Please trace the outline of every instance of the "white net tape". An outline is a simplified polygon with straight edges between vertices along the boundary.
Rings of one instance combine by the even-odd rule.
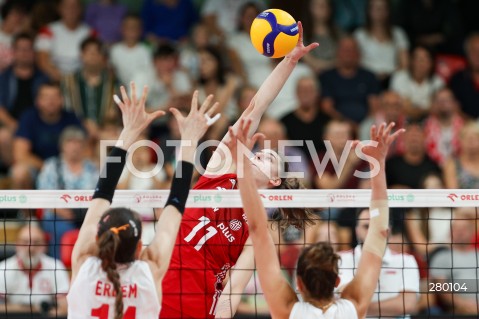
[[[259,192],[265,207],[307,207],[311,208],[332,207],[368,207],[370,200],[370,190],[306,190],[260,190]],[[27,190],[23,191],[13,190],[0,192],[0,209],[9,208],[88,208],[92,195],[92,190]],[[479,207],[479,189],[441,189],[435,190],[407,189],[402,190],[388,190],[389,207]],[[243,207],[238,190],[191,190],[186,207]],[[115,194],[112,206],[141,207],[163,207],[168,197],[169,190],[138,191],[130,190],[119,190]]]

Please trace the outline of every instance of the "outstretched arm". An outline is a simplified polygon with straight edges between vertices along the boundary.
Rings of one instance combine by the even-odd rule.
[[[371,129],[371,140],[377,143],[377,146],[371,145],[364,146],[362,150],[364,154],[376,160],[380,166],[378,172],[371,177],[371,186],[372,192],[370,210],[370,223],[368,233],[363,245],[362,254],[355,277],[344,289],[341,295],[342,298],[350,300],[355,304],[359,318],[363,318],[366,314],[378,281],[382,264],[382,259],[386,248],[389,223],[389,212],[387,198],[387,189],[385,169],[385,162],[389,146],[404,130],[399,130],[392,134],[390,133],[395,123],[391,123],[386,128],[386,124],[382,124],[378,129],[373,125]],[[373,174],[374,165],[371,165],[371,174]]]
[[[297,299],[296,294],[283,275],[280,267],[280,263],[278,258],[273,240],[268,230],[268,226],[267,215],[262,202],[260,198],[253,173],[252,165],[245,153],[237,149],[240,142],[250,150],[261,135],[257,134],[250,138],[249,134],[252,124],[251,120],[241,120],[239,124],[236,133],[231,127],[229,131],[231,138],[227,145],[231,152],[236,163],[239,174],[238,182],[244,210],[247,216],[250,236],[252,240],[255,256],[256,266],[258,271],[260,283],[273,318],[288,318],[291,311]]]
[[[298,62],[303,56],[320,45],[317,43],[313,43],[305,47],[303,43],[303,30],[301,22],[298,22],[299,34],[298,43],[291,53],[286,56],[275,68],[263,83],[248,107],[242,114],[237,122],[233,126],[233,132],[237,131],[241,120],[250,120],[251,124],[248,133],[250,138],[256,131],[262,116],[279,93]],[[206,172],[208,174],[214,174],[219,172],[223,165],[224,161],[225,148],[223,144],[219,144],[218,148],[222,148],[223,152],[221,150],[215,151],[208,165]],[[230,142],[230,132],[223,137],[222,143]],[[235,171],[234,166],[226,170],[222,170],[221,173],[231,173]]]
[[[147,87],[144,88],[142,97],[137,101],[135,88],[135,84],[131,82],[131,89],[132,99],[129,98],[124,87],[121,87],[121,93],[123,101],[115,96],[115,100],[121,109],[123,122],[124,127],[116,144],[109,155],[110,161],[106,163],[101,173],[99,179],[92,201],[80,230],[79,237],[75,244],[72,254],[72,280],[74,279],[83,262],[87,257],[96,253],[96,239],[99,220],[103,214],[110,206],[116,186],[124,166],[128,148],[135,142],[142,131],[156,118],[164,114],[161,110],[153,113],[146,113],[145,108],[145,103],[148,91]]]
[[[205,115],[208,110],[211,112],[218,106],[216,102],[210,110],[211,101],[213,100],[212,94],[207,98],[200,108],[198,108],[198,91],[194,91],[190,112],[185,119],[177,109],[172,108],[171,111],[177,120],[181,135],[181,143],[180,150],[177,162],[177,167],[170,192],[170,195],[158,221],[158,229],[151,243],[143,252],[140,258],[152,263],[156,281],[160,283],[168,268],[188,195],[191,184],[192,175],[194,166],[194,155],[199,141],[205,133],[208,127]]]

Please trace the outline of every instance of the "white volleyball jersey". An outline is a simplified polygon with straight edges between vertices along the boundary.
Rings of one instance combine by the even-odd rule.
[[[298,302],[294,305],[289,318],[292,319],[353,319],[358,319],[357,311],[353,304],[349,300],[343,299],[337,299],[323,314],[322,310],[307,302]]]
[[[88,257],[81,267],[76,278],[71,287],[67,297],[68,303],[68,318],[71,319],[111,319],[114,317],[115,305],[115,295],[113,286],[107,278],[106,274],[101,267],[101,260],[96,257]],[[123,296],[124,312],[124,319],[159,319],[160,307],[158,295],[154,280],[149,267],[146,262],[138,260],[130,264],[118,266]]]

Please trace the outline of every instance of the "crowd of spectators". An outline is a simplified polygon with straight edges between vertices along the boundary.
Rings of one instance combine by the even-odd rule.
[[[350,139],[368,139],[370,125],[392,121],[408,131],[391,147],[386,167],[388,187],[406,189],[431,188],[452,188],[479,189],[479,21],[475,14],[479,9],[479,2],[464,0],[308,0],[301,1],[251,0],[0,0],[0,186],[6,189],[92,189],[100,161],[99,140],[116,138],[120,129],[120,114],[112,98],[120,86],[135,81],[139,90],[149,85],[148,109],[153,110],[176,107],[186,111],[193,89],[199,89],[201,99],[214,93],[223,117],[209,131],[205,139],[220,139],[228,127],[249,104],[260,85],[279,61],[257,53],[249,40],[249,30],[256,15],[268,7],[284,8],[304,24],[305,43],[318,41],[321,45],[300,61],[269,110],[259,129],[275,147],[281,139],[301,142],[284,150],[286,155],[300,158],[293,171],[304,173],[303,183],[309,188],[327,189],[368,188],[368,182],[352,176],[355,168],[367,167],[367,163],[348,150]],[[476,223],[462,222],[475,214],[438,209],[394,212],[391,240],[399,240],[399,245],[390,244],[388,254],[413,253],[420,267],[451,267],[451,256],[466,268],[479,268],[472,237],[477,230],[466,228]],[[120,184],[120,189],[168,189],[175,162],[175,149],[166,147],[166,141],[179,138],[175,122],[166,117],[156,121],[143,137],[160,145],[165,155],[159,174],[146,182],[125,171]],[[317,213],[323,220],[311,236],[290,230],[277,240],[305,242],[305,237],[331,239],[332,228],[338,249],[349,249],[362,242],[356,227],[357,215],[353,210],[330,210]],[[60,257],[59,244],[63,235],[81,225],[82,211],[55,209],[37,214],[50,246],[50,256]],[[404,314],[421,311],[477,313],[479,308],[470,296],[451,300],[447,295],[433,300],[421,297],[417,307],[403,308]],[[139,148],[132,159],[138,169],[149,171],[157,165],[154,151]],[[319,173],[313,160],[344,157],[346,165],[339,175],[331,161]],[[452,273],[432,269],[421,273],[421,285],[428,277],[446,281]],[[156,214],[150,211],[141,215],[149,223]],[[249,307],[246,299],[240,310],[257,309]],[[24,216],[25,212],[17,211],[12,216]]]

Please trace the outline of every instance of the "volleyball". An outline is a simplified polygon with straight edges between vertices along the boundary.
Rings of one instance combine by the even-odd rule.
[[[278,9],[268,9],[259,14],[254,20],[251,27],[250,34],[251,40],[253,45],[258,52],[268,57],[275,58],[283,57],[293,50],[297,43],[298,42],[299,32],[298,26],[295,20],[288,12]]]

